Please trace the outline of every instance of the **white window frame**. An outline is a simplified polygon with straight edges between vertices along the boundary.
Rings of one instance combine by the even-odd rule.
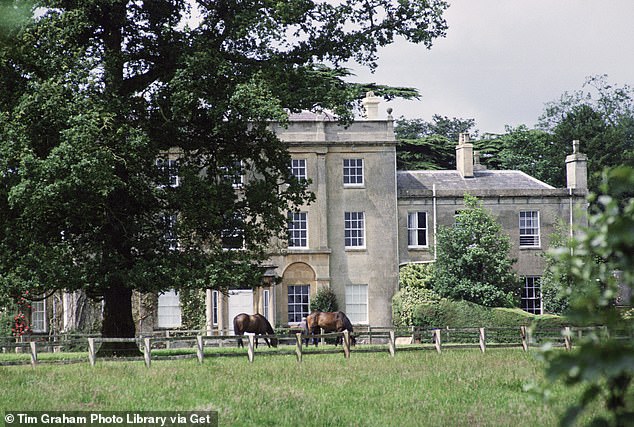
[[[428,217],[427,212],[423,211],[417,211],[413,212],[408,212],[407,220],[408,242],[408,248],[426,248],[429,246],[428,233]],[[424,244],[420,244],[419,234],[422,230],[424,233]],[[424,224],[420,225],[420,216],[424,214]]]
[[[288,244],[289,248],[298,248],[303,249],[308,248],[308,212],[289,212],[288,215],[289,220],[288,227]]]
[[[522,248],[537,248],[541,247],[540,228],[540,216],[539,211],[535,210],[519,211],[519,246]]]
[[[262,305],[263,309],[263,316],[268,319],[269,317],[269,311],[270,309],[269,304],[270,292],[268,289],[264,289],[262,293],[263,303]]]
[[[521,293],[521,307],[524,311],[535,314],[543,314],[543,305],[541,287],[541,276],[525,276],[523,278],[524,282]]]
[[[222,251],[239,251],[245,249],[245,238],[244,233],[237,229],[232,232],[229,230],[225,230],[222,232],[221,241]],[[227,244],[228,242],[232,242],[235,238],[236,242],[240,238],[240,245]]]
[[[223,173],[222,177],[226,180],[230,180],[233,188],[236,189],[242,188],[244,184],[244,175],[243,173],[244,169],[244,165],[241,160],[237,160],[233,162],[232,167],[224,166],[220,168]]]
[[[345,301],[346,313],[352,324],[369,324],[368,315],[369,312],[368,307],[368,284],[350,284],[345,286]]]
[[[226,229],[222,230],[220,238],[221,242],[221,246],[224,251],[239,251],[245,249],[246,242],[244,228],[238,227],[237,226],[232,229]],[[241,220],[237,213],[234,217],[235,222],[237,223]],[[239,239],[240,243],[235,245],[233,244],[226,244]]]
[[[365,249],[365,216],[364,212],[344,212],[344,244],[346,249]]]
[[[303,159],[291,159],[291,174],[299,180],[307,180],[306,159],[302,158]]]
[[[218,313],[219,315],[218,309],[220,298],[219,293],[220,292],[216,290],[212,290],[212,325],[218,325]]]
[[[365,183],[364,176],[364,162],[362,158],[344,158],[343,161],[343,183],[344,187],[363,187]]]
[[[288,297],[287,300],[287,306],[288,312],[287,316],[289,324],[292,324],[301,322],[302,318],[307,316],[310,312],[310,285],[306,284],[299,284],[295,285],[288,285],[287,292]],[[299,311],[295,308],[300,307]]]
[[[159,328],[176,328],[182,326],[182,311],[180,305],[180,298],[174,289],[161,293],[158,298],[157,323]]]
[[[178,174],[178,160],[174,159],[157,158],[156,161],[156,165],[162,173],[167,174],[168,178],[168,187],[178,187],[180,184],[180,178]],[[165,187],[165,185],[161,185],[161,187]]]
[[[165,225],[165,239],[167,243],[168,249],[173,250],[177,250],[179,247],[178,237],[175,231],[176,226],[178,218],[177,214],[173,213],[171,214],[165,214],[163,218]]]
[[[47,330],[46,301],[45,299],[40,301],[30,301],[31,311],[31,318],[30,327],[33,332],[40,333],[48,331]]]

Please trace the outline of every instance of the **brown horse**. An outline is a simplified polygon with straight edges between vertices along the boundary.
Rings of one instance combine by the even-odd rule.
[[[325,333],[332,332],[342,332],[346,330],[350,333],[351,345],[356,345],[356,338],[354,337],[352,324],[346,315],[342,311],[334,312],[329,312],[313,311],[306,317],[306,335],[314,335],[319,332],[320,327]],[[334,344],[336,345],[341,342],[342,338],[338,336]],[[317,346],[318,342],[317,338],[313,338],[314,345]],[[309,345],[309,339],[306,340],[306,345]]]
[[[258,344],[257,334],[274,335],[274,330],[266,318],[259,314],[250,315],[245,313],[236,315],[233,321],[235,334],[239,336],[238,341],[238,347],[244,347],[241,336],[246,332],[256,333],[255,344],[257,348]],[[270,343],[267,337],[263,338],[269,347],[277,347],[278,343],[277,338],[271,338]]]

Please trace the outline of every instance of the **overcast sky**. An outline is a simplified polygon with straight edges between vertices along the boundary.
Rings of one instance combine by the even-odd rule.
[[[449,0],[450,6],[445,15],[449,26],[446,38],[437,39],[431,50],[402,41],[381,50],[378,70],[372,75],[364,70],[355,70],[359,81],[411,87],[416,87],[422,95],[419,101],[394,101],[381,106],[382,112],[391,105],[394,117],[431,119],[433,114],[464,118],[474,118],[480,132],[504,132],[505,125],[535,125],[547,102],[557,100],[563,92],[581,89],[588,75],[607,74],[609,82],[620,86],[627,84],[634,86],[634,0]]]

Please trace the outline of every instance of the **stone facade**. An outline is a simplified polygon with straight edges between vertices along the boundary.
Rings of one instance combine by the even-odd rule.
[[[275,289],[276,301],[276,323],[283,324],[293,321],[288,312],[288,301],[289,286],[308,285],[312,296],[321,286],[329,287],[336,293],[342,311],[346,306],[346,286],[350,292],[355,285],[366,307],[366,313],[356,320],[361,323],[381,325],[391,324],[391,297],[396,292],[398,283],[398,234],[395,161],[395,139],[391,120],[362,120],[345,127],[332,120],[311,116],[293,120],[287,128],[275,127],[280,138],[289,144],[289,151],[293,160],[305,161],[307,179],[311,180],[310,191],[314,192],[317,201],[299,209],[307,215],[307,243],[305,247],[288,247],[286,242],[275,242],[272,248],[280,248],[270,257],[282,282]],[[362,213],[363,221],[361,232],[363,241],[357,246],[346,245],[346,213]],[[345,161],[353,161],[361,175],[358,183],[344,183]]]

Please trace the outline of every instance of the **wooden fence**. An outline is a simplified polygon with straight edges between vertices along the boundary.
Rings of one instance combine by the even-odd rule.
[[[358,351],[363,352],[378,352],[387,350],[393,358],[399,348],[406,350],[432,349],[439,353],[448,348],[477,348],[483,353],[489,348],[510,347],[521,348],[525,351],[546,342],[571,350],[574,336],[581,337],[584,333],[592,332],[607,336],[607,329],[600,327],[572,328],[541,330],[539,336],[533,336],[529,328],[522,326],[518,328],[438,328],[433,329],[411,328],[404,329],[384,327],[363,330],[354,333],[358,341],[364,341],[367,345],[361,344]],[[337,333],[322,333],[318,335],[306,335],[302,333],[265,335],[239,337],[234,335],[180,335],[163,331],[159,334],[134,338],[104,338],[93,336],[85,337],[82,342],[87,346],[89,364],[95,366],[97,359],[98,345],[107,342],[135,342],[143,353],[143,359],[147,367],[152,366],[152,348],[170,348],[170,344],[176,341],[192,343],[196,350],[195,356],[201,364],[205,357],[205,347],[216,346],[221,347],[229,340],[236,342],[238,338],[247,338],[247,355],[249,362],[253,363],[256,353],[256,339],[276,339],[293,347],[297,360],[301,363],[306,352],[303,344],[305,340],[319,339],[322,343],[330,339],[342,339],[342,353],[347,360],[351,354],[351,338],[348,331]],[[51,346],[50,342],[29,341],[31,342],[3,342],[4,349],[13,348],[16,352],[28,349],[32,366],[38,365],[38,348],[44,350]],[[398,339],[406,338],[406,342],[414,344],[398,346]],[[508,334],[513,330],[514,339]],[[175,358],[165,355],[162,359]],[[125,360],[120,357],[114,360]]]

